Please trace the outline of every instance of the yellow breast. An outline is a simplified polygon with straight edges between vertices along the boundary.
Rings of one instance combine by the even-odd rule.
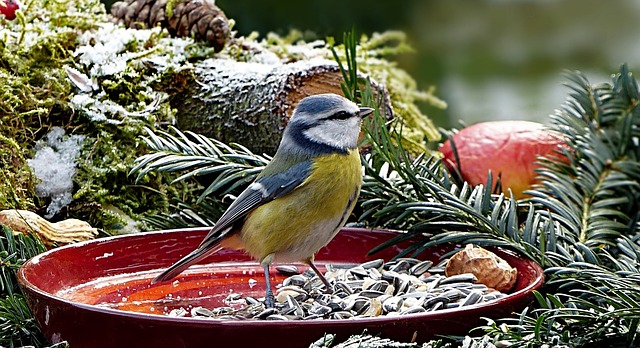
[[[247,217],[240,234],[245,250],[259,261],[271,254],[275,254],[276,260],[286,262],[299,261],[311,257],[316,251],[329,242],[344,223],[355,205],[362,181],[362,171],[358,150],[352,150],[346,155],[335,154],[318,157],[314,162],[311,174],[302,185],[287,195],[259,207]]]

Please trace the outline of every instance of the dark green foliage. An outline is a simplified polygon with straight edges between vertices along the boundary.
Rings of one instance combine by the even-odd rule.
[[[34,345],[41,348],[46,341],[40,332],[30,311],[24,299],[21,295],[17,295],[6,296],[0,300],[0,342],[3,346],[14,347],[21,347],[25,345]]]
[[[0,235],[0,260],[2,268],[0,270],[0,293],[8,295],[12,295],[18,291],[18,287],[15,273],[22,264],[30,258],[47,250],[42,242],[36,237],[20,234],[14,234],[12,230],[0,224],[0,229],[2,233]]]
[[[373,225],[407,230],[408,232],[380,246],[372,252],[417,236],[424,236],[423,242],[411,246],[397,256],[417,254],[426,248],[443,243],[471,243],[509,247],[536,260],[546,268],[549,280],[545,288],[547,295],[537,294],[539,308],[524,311],[517,320],[504,320],[502,326],[492,321],[484,330],[493,337],[514,346],[538,346],[548,344],[562,346],[628,346],[638,344],[638,325],[640,317],[639,264],[640,247],[637,242],[640,216],[638,205],[640,165],[638,161],[639,142],[638,85],[624,65],[611,84],[590,85],[584,76],[578,73],[567,74],[572,92],[562,109],[551,117],[552,128],[565,138],[567,146],[556,156],[541,159],[542,167],[539,172],[543,183],[529,192],[533,197],[527,201],[506,200],[503,195],[495,195],[482,186],[472,188],[459,182],[444,169],[436,158],[419,157],[412,160],[402,148],[397,148],[399,136],[383,127],[367,127],[372,151],[365,166],[367,175],[361,198],[364,211],[360,219]]]
[[[560,111],[552,116],[553,128],[565,135],[570,163],[561,163],[545,160],[540,171],[543,183],[531,192],[536,206],[536,213],[556,221],[557,244],[549,256],[556,259],[556,267],[548,268],[547,297],[538,296],[540,308],[521,318],[513,327],[519,329],[501,333],[493,326],[491,332],[518,345],[555,343],[571,346],[634,346],[640,343],[638,337],[640,269],[638,259],[640,248],[637,242],[639,227],[638,195],[640,194],[638,152],[640,148],[638,133],[640,114],[638,110],[638,85],[624,65],[610,83],[591,86],[581,74],[569,74],[571,97]]]
[[[483,232],[478,243],[501,244],[508,240],[515,247],[536,247],[541,251],[535,259],[550,265],[586,260],[593,263],[600,263],[600,251],[605,250],[616,253],[620,250],[635,258],[634,243],[624,239],[636,236],[638,216],[637,198],[640,191],[638,180],[640,165],[636,160],[637,136],[621,135],[623,131],[630,134],[636,131],[632,126],[636,100],[623,98],[634,93],[623,88],[637,88],[634,83],[627,81],[621,82],[619,76],[612,87],[599,86],[593,89],[586,83],[572,88],[590,96],[591,104],[585,102],[585,96],[574,94],[563,109],[552,118],[553,128],[566,137],[568,148],[564,153],[570,157],[570,164],[556,159],[542,159],[543,168],[539,171],[544,183],[529,192],[533,197],[529,202],[508,200],[501,195],[492,195],[483,187],[458,187],[454,180],[440,165],[437,159],[420,157],[410,162],[402,149],[390,150],[393,135],[382,132],[369,135],[374,141],[372,156],[382,158],[393,175],[384,177],[378,173],[380,167],[368,166],[368,174],[376,179],[363,193],[371,198],[363,203],[368,208],[363,217],[373,217],[376,224],[383,223],[390,227],[407,229],[416,233],[433,232],[434,225],[450,226],[444,230],[454,230],[431,239],[431,243],[468,240],[478,232]],[[598,111],[607,117],[595,115],[581,115],[580,111],[591,105],[599,105]],[[585,81],[581,75],[570,75],[574,81]],[[620,76],[631,79],[623,66]],[[607,119],[605,124],[598,123],[598,119]]]
[[[151,216],[145,219],[151,226],[158,228],[171,228],[191,226],[211,226],[222,213],[231,200],[224,198],[228,195],[237,194],[252,182],[257,175],[269,161],[269,157],[254,154],[244,146],[237,144],[227,145],[215,140],[190,132],[183,133],[172,127],[171,129],[175,136],[167,132],[160,132],[156,133],[149,129],[146,130],[148,136],[143,139],[152,152],[137,159],[135,167],[131,170],[131,174],[137,174],[137,181],[145,178],[149,173],[156,172],[181,173],[172,183],[194,180],[206,186],[195,202],[191,203],[186,199],[175,204],[174,209],[179,213],[171,215],[167,214]]]
[[[343,78],[343,80],[340,84],[343,95],[348,99],[357,103],[361,97],[359,91],[359,82],[362,82],[358,79],[357,60],[356,58],[357,36],[354,28],[350,33],[344,33],[343,42],[345,50],[345,59],[348,66],[345,68],[334,47],[331,47],[331,51],[334,58],[338,64]]]
[[[17,347],[30,344],[41,347],[44,340],[18,287],[16,273],[19,267],[28,259],[46,250],[41,241],[36,237],[20,234],[14,234],[12,230],[0,224],[0,326],[0,346]]]
[[[567,244],[580,244],[590,249],[617,245],[622,239],[634,236],[637,230],[636,223],[639,217],[638,200],[640,192],[640,163],[638,159],[637,128],[634,124],[640,122],[637,108],[638,92],[636,83],[624,66],[611,85],[602,84],[591,87],[583,76],[572,74],[568,76],[573,81],[571,99],[560,112],[552,116],[553,128],[562,134],[566,134],[567,154],[572,157],[571,163],[567,164],[544,161],[545,167],[539,172],[544,182],[532,192],[532,201],[547,209],[550,216],[560,223],[566,237],[562,242],[566,249]]]

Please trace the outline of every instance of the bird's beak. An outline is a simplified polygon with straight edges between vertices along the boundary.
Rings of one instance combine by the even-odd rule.
[[[360,118],[362,118],[362,119],[372,114],[374,110],[373,108],[365,107],[360,108],[358,115],[359,113]]]

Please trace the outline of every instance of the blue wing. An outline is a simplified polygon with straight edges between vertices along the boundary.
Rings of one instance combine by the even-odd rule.
[[[292,166],[287,170],[276,174],[259,177],[256,181],[243,191],[229,207],[206,236],[196,250],[187,255],[163,272],[152,281],[153,283],[172,279],[190,266],[200,261],[220,249],[219,242],[239,229],[233,227],[243,220],[247,214],[262,205],[287,194],[302,184],[310,174],[312,165],[311,161],[304,161]]]

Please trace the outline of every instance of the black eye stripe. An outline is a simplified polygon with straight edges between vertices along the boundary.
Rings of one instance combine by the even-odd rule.
[[[323,119],[326,120],[345,120],[355,116],[353,114],[346,111],[339,111]]]

